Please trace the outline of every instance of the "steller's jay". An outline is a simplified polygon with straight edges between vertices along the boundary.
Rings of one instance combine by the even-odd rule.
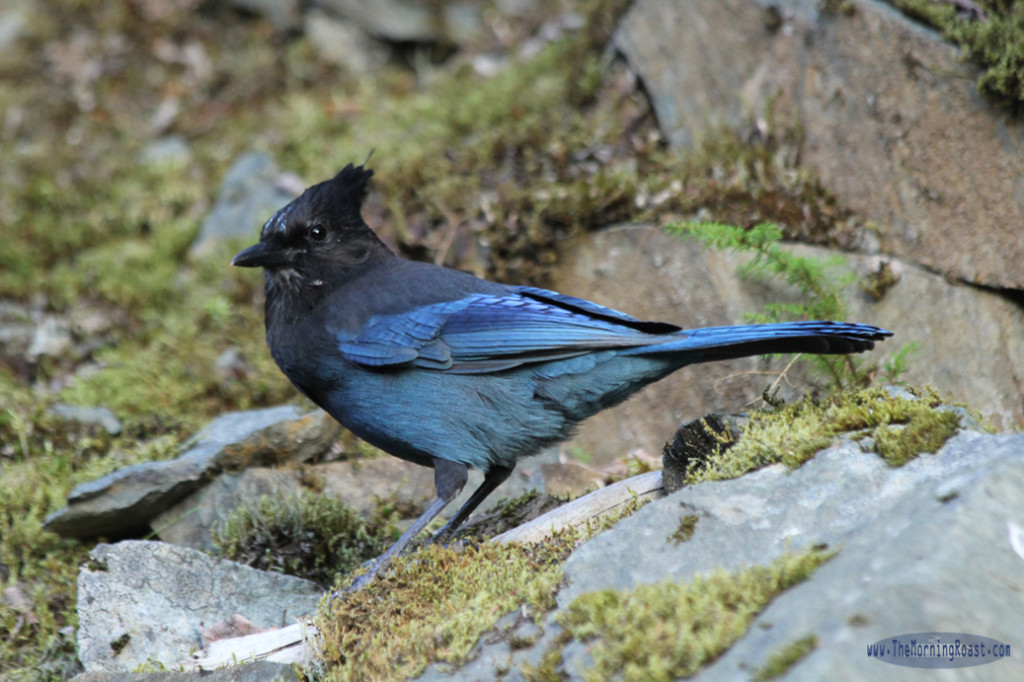
[[[675,325],[641,320],[591,302],[534,287],[499,284],[455,270],[400,258],[378,239],[360,214],[372,171],[349,164],[334,178],[314,186],[273,215],[263,228],[260,241],[235,256],[232,265],[265,268],[265,317],[267,341],[274,359],[295,387],[359,437],[393,455],[435,469],[436,499],[355,587],[365,584],[390,563],[465,486],[468,466],[483,470],[485,480],[436,537],[445,540],[513,470],[518,459],[568,438],[579,421],[622,401],[641,388],[689,364],[771,353],[837,354],[865,351],[892,333],[872,326],[826,321],[810,321],[683,330]]]

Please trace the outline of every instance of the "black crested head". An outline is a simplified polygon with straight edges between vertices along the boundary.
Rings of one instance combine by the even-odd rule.
[[[372,231],[362,219],[361,209],[373,171],[360,166],[349,164],[333,178],[310,187],[300,196],[276,212],[263,226],[260,242],[236,255],[232,262],[236,266],[266,268],[268,293],[290,293],[308,307],[313,305],[338,284],[355,276],[364,268],[395,255]]]
[[[375,172],[362,166],[355,166],[350,163],[333,178],[307,188],[302,195],[275,213],[264,226],[261,235],[261,240],[265,240],[277,234],[286,234],[292,226],[300,220],[314,218],[327,224],[339,227],[362,227],[368,230],[362,218],[361,208],[368,191],[368,182]]]

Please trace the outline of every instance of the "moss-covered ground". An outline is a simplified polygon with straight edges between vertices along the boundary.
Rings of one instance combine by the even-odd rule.
[[[734,572],[720,570],[684,583],[670,581],[623,590],[609,589],[581,595],[555,616],[565,631],[540,667],[526,671],[529,679],[552,680],[563,679],[558,670],[562,647],[573,641],[586,642],[592,666],[583,673],[586,680],[665,681],[688,676],[714,660],[744,634],[752,621],[778,594],[805,580],[835,553],[811,549],[803,553],[783,555],[767,566],[753,566]]]
[[[539,620],[554,606],[555,595],[562,582],[561,564],[574,546],[572,534],[534,546],[485,544],[460,550],[430,545],[398,561],[393,571],[358,592],[324,603],[317,621],[321,659],[331,680],[401,680],[418,675],[431,661],[456,666],[463,662],[481,635],[492,629],[503,615],[517,610]]]
[[[753,412],[744,426],[739,440],[730,447],[722,447],[708,459],[688,464],[687,485],[703,481],[731,479],[771,464],[781,463],[791,469],[796,469],[840,436],[846,435],[860,441],[892,466],[900,466],[923,453],[935,453],[959,429],[960,415],[950,408],[940,409],[944,402],[930,390],[920,398],[913,395],[894,395],[884,388],[877,387],[854,391],[834,393],[822,399],[809,397],[785,406]]]

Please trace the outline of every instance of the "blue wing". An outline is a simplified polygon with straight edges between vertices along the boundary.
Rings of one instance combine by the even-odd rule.
[[[625,314],[590,302],[531,287],[519,287],[501,295],[474,294],[458,300],[427,305],[401,314],[374,316],[355,339],[340,339],[340,350],[349,362],[372,367],[411,366],[463,373],[491,372],[527,364],[572,357],[600,349],[636,347],[665,342],[657,335],[679,331],[674,325],[639,321]]]

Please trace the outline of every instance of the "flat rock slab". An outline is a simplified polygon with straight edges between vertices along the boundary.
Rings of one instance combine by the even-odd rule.
[[[316,584],[294,577],[259,570],[209,556],[201,552],[159,542],[127,541],[112,545],[100,544],[91,552],[91,561],[81,569],[78,581],[78,655],[87,671],[128,671],[150,660],[171,665],[203,647],[199,629],[223,622],[238,614],[260,629],[282,627],[315,612],[323,592]]]
[[[1017,649],[1024,626],[1021,595],[1024,590],[1024,542],[1020,524],[1024,522],[1024,435],[995,437],[966,432],[941,451],[941,461],[933,468],[926,459],[907,473],[886,478],[875,494],[851,497],[846,505],[824,500],[828,488],[817,488],[818,500],[802,494],[797,504],[815,517],[812,531],[793,545],[818,537],[841,536],[843,541],[830,545],[840,552],[808,581],[779,596],[725,655],[693,678],[704,681],[735,679],[764,666],[775,653],[796,640],[813,634],[818,647],[783,678],[790,681],[836,680],[853,682],[867,679],[920,680],[925,678],[967,680],[1024,680],[1024,663],[1019,655],[975,667],[928,671],[885,664],[866,655],[867,646],[877,641],[915,632],[956,632],[990,637]],[[768,530],[781,544],[787,532],[801,530],[797,522],[785,527],[783,517]],[[854,526],[845,520],[849,514],[862,520]],[[878,513],[868,507],[877,503]]]
[[[613,41],[645,83],[662,129],[675,145],[692,146],[718,125],[745,126],[770,110],[780,125],[799,125],[803,137],[802,162],[817,170],[825,186],[838,195],[843,204],[879,225],[884,250],[953,278],[992,287],[1024,289],[1024,241],[1019,237],[1024,218],[1024,120],[979,96],[974,85],[978,69],[963,61],[959,50],[881,1],[863,0],[845,1],[843,10],[829,9],[836,4],[799,0],[637,0],[623,19]]]
[[[100,536],[118,538],[146,531],[149,520],[206,483],[213,475],[222,471],[236,471],[252,465],[304,460],[323,452],[338,435],[341,427],[320,410],[304,415],[295,406],[285,406],[223,415],[214,420],[185,445],[186,452],[175,460],[139,463],[76,487],[68,497],[68,506],[50,515],[45,522],[46,529],[67,537],[84,538]]]

